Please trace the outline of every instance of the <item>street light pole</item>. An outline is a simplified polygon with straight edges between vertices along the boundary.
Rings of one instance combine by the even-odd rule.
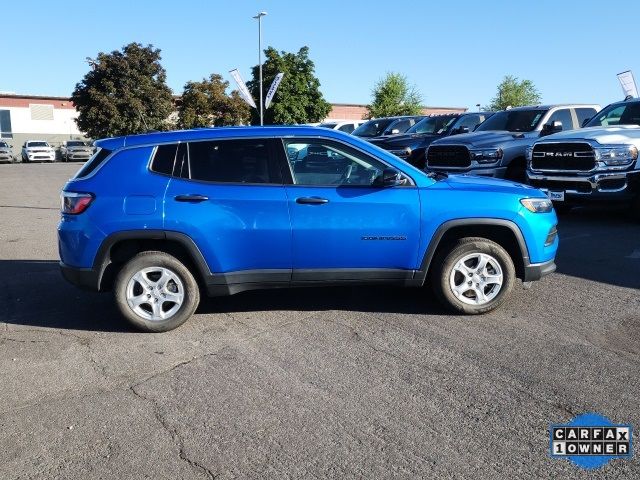
[[[259,87],[260,121],[260,125],[263,126],[263,89],[262,66],[262,60],[261,56],[262,50],[261,42],[262,44],[261,22],[261,18],[267,15],[267,12],[262,11],[252,18],[258,19],[259,31]]]

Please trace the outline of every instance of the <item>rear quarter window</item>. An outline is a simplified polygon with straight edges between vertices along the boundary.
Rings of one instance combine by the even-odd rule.
[[[174,166],[178,144],[171,144],[169,145],[161,145],[157,147],[154,157],[151,163],[151,171],[166,175],[172,175],[174,168]]]
[[[82,178],[86,177],[98,168],[106,159],[113,151],[105,149],[99,147],[96,152],[84,165],[77,173],[74,178]]]

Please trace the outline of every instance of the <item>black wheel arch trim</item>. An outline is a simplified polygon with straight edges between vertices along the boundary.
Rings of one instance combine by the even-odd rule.
[[[425,252],[420,266],[415,275],[415,279],[423,283],[426,281],[428,272],[436,251],[446,233],[453,228],[462,227],[492,226],[507,227],[514,235],[518,244],[524,265],[525,273],[530,263],[530,259],[527,246],[522,233],[518,226],[512,221],[503,219],[485,218],[467,218],[450,220],[443,223],[437,228]]]
[[[92,269],[97,273],[97,284],[96,288],[100,289],[102,285],[103,277],[105,270],[110,263],[110,253],[113,246],[122,241],[127,240],[165,240],[177,242],[186,249],[195,265],[200,276],[203,280],[209,277],[211,273],[210,269],[202,253],[192,238],[185,234],[179,232],[163,230],[128,230],[110,234],[102,242],[96,254]]]

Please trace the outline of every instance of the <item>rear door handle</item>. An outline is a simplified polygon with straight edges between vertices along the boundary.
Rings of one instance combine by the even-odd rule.
[[[206,201],[210,198],[206,196],[198,194],[186,194],[184,195],[178,195],[174,197],[175,200],[179,202],[192,202],[194,203]]]
[[[301,204],[320,205],[325,204],[329,202],[329,200],[325,198],[315,197],[300,197],[296,199],[296,203]]]

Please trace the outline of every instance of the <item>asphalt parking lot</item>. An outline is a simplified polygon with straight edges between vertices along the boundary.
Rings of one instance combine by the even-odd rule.
[[[567,461],[548,458],[548,425],[568,421],[578,413],[596,412],[640,430],[640,227],[615,210],[577,210],[561,218],[558,272],[527,290],[518,285],[508,305],[485,316],[463,317],[446,314],[424,291],[389,288],[340,288],[254,292],[204,301],[196,316],[179,329],[161,335],[134,332],[119,317],[109,295],[82,292],[65,283],[58,272],[56,234],[59,189],[79,164],[0,165],[0,464],[0,478],[297,478],[304,477],[411,478],[639,478],[640,464],[637,449],[633,460],[615,460],[597,471],[581,471]]]

